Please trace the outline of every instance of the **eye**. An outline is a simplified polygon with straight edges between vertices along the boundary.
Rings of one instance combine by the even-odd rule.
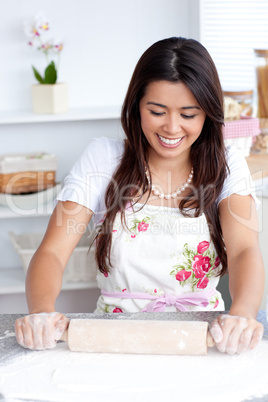
[[[155,116],[160,116],[164,115],[164,112],[156,112],[152,110],[150,110],[150,113]]]
[[[196,115],[197,114],[193,115],[187,115],[181,114],[181,116],[185,119],[193,119]]]

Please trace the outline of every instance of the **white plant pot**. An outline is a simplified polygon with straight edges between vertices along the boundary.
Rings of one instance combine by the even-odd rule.
[[[51,114],[62,113],[67,111],[69,107],[68,102],[68,87],[67,83],[57,83],[52,85],[46,84],[40,84],[32,85],[32,98],[33,112],[40,114]]]

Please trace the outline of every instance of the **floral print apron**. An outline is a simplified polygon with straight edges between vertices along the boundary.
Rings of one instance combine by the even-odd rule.
[[[211,240],[208,225],[204,214],[199,217],[184,217],[177,208],[162,207],[145,204],[141,210],[141,204],[137,204],[125,209],[127,228],[123,227],[121,223],[121,214],[117,213],[113,228],[113,235],[111,251],[111,261],[112,265],[107,275],[98,271],[97,282],[102,293],[98,300],[95,313],[104,313],[152,311],[195,311],[224,310],[224,303],[220,293],[216,290],[219,280],[218,273],[221,268],[221,263]]]

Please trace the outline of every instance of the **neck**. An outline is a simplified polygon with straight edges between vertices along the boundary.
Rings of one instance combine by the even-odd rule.
[[[189,174],[192,167],[190,156],[184,154],[177,158],[168,159],[159,157],[159,155],[155,155],[153,152],[149,152],[149,167],[152,174],[153,175],[161,177],[165,176],[166,177],[171,174],[175,179],[179,179],[179,178]]]

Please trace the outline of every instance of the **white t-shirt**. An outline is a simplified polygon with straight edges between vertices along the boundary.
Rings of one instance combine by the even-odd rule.
[[[124,151],[124,140],[120,139],[114,139],[103,137],[92,139],[80,157],[64,180],[64,186],[57,197],[57,201],[73,201],[88,208],[94,212],[93,220],[95,224],[102,219],[106,211],[105,202],[105,195],[106,189],[120,161]],[[251,194],[255,201],[257,208],[260,203],[255,194],[255,190],[247,163],[245,159],[239,151],[233,146],[227,148],[227,161],[230,171],[226,179],[221,193],[218,198],[217,203],[234,193],[245,195]]]

